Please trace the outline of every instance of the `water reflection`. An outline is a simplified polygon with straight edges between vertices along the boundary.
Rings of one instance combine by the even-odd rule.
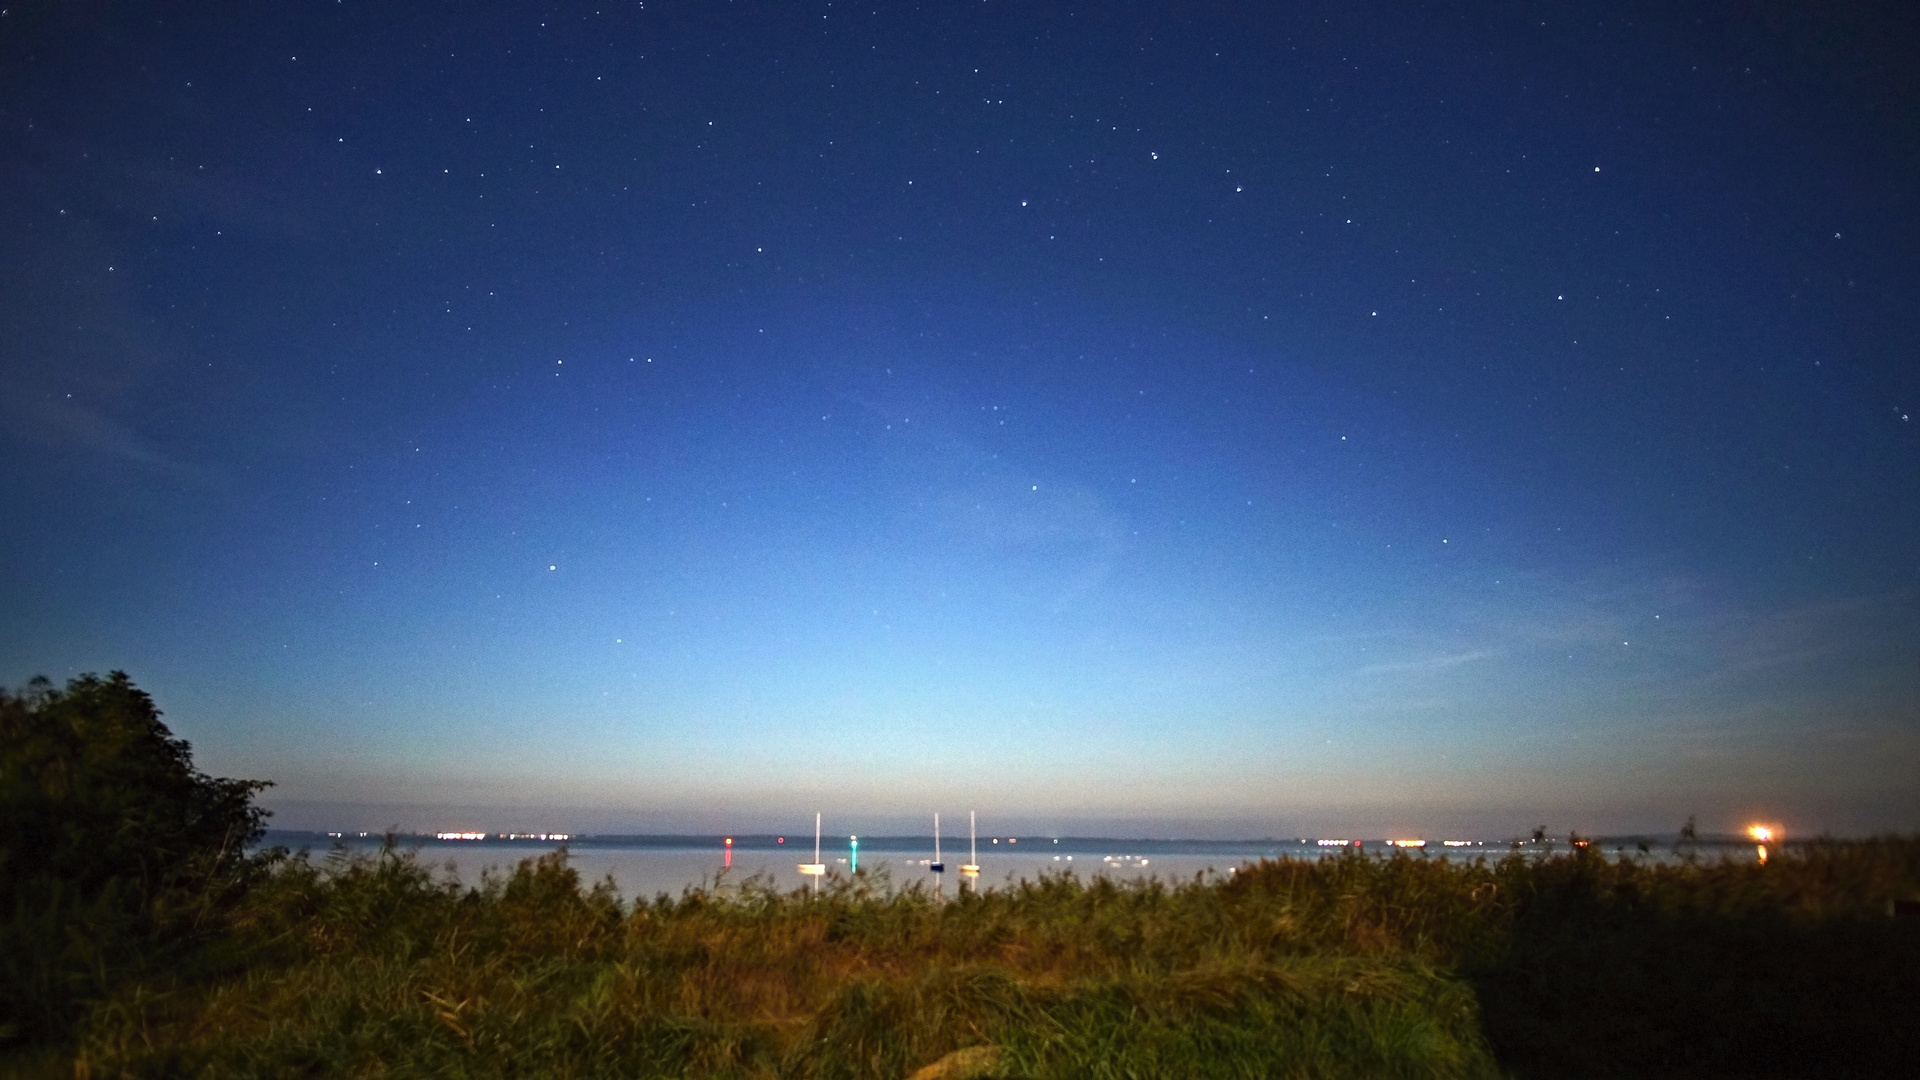
[[[1203,845],[1163,841],[1046,841],[1014,847],[1005,837],[982,866],[973,847],[958,871],[962,889],[978,892],[1067,873],[1122,882],[1155,878],[1171,883],[1227,877],[1240,867],[1263,858],[1347,857],[1437,859],[1519,856],[1528,859],[1560,857],[1568,853],[1566,842],[1477,843],[1465,850],[1433,844],[1423,850],[1391,847],[1383,840],[1322,846],[1314,840]],[[785,836],[690,838],[678,844],[649,839],[633,842],[572,838],[569,859],[585,883],[609,878],[629,900],[679,895],[687,888],[738,889],[751,879],[781,892],[800,884],[815,889],[828,867],[819,855],[796,881],[795,861],[813,854],[804,847],[784,844]],[[870,886],[883,891],[919,884],[942,896],[944,836],[935,850],[934,838],[849,836],[848,856],[834,859],[845,872],[861,870]],[[1671,838],[1631,837],[1593,843],[1587,850],[1600,857],[1656,863],[1727,859],[1769,863],[1784,841],[1778,825],[1768,824],[1764,838],[1752,832],[1676,843]],[[560,844],[490,838],[483,841],[439,841],[426,836],[400,846],[417,848],[421,863],[445,871],[450,856],[459,855],[459,866],[450,873],[467,884],[477,884],[486,868],[509,871],[520,861],[556,849]],[[266,841],[311,849],[318,858],[336,844],[364,854],[379,850],[380,838],[279,833]],[[719,867],[712,860],[714,846],[722,848]]]

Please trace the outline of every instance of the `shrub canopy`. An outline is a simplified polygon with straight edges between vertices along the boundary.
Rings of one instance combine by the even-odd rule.
[[[122,977],[180,958],[212,925],[260,864],[246,849],[262,835],[267,813],[252,803],[265,782],[209,777],[193,767],[189,744],[171,734],[150,697],[118,670],[103,678],[90,674],[70,680],[64,690],[39,677],[18,693],[0,689],[0,1042],[51,1035],[65,1027],[74,1000],[101,992]]]

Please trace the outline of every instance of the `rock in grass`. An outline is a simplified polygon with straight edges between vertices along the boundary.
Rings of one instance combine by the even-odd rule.
[[[908,1080],[970,1080],[984,1076],[992,1070],[1002,1056],[1002,1051],[998,1046],[983,1045],[964,1048],[952,1052],[912,1073]]]

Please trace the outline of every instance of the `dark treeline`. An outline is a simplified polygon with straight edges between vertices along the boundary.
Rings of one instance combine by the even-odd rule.
[[[193,767],[188,744],[169,733],[152,701],[120,671],[102,679],[88,674],[60,689],[38,678],[17,694],[0,687],[0,920],[0,1045],[44,1043],[71,1034],[84,1002],[101,999],[122,982],[203,974],[220,965],[230,915],[252,882],[274,862],[246,852],[263,831],[266,814],[251,801],[265,783],[207,777]]]
[[[584,885],[560,853],[462,887],[396,846],[371,856],[240,853],[260,824],[249,783],[202,777],[138,691],[119,674],[0,698],[0,781],[4,781],[4,1051],[17,1075],[167,1076],[352,1075],[830,1077],[982,1076],[1619,1077],[1907,1076],[1920,1056],[1920,921],[1891,912],[1920,886],[1920,838],[1811,842],[1756,864],[1614,862],[1592,853],[1460,863],[1420,856],[1260,862],[1226,880],[1129,885],[1059,876],[946,901],[866,875],[835,880],[817,899],[754,881],[628,904],[606,883]],[[133,798],[127,786],[152,782],[176,800]],[[92,798],[68,833],[47,833]],[[135,853],[145,829],[160,852]]]

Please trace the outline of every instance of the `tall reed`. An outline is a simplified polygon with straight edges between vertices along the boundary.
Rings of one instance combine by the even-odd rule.
[[[1551,859],[1454,862],[1418,856],[1263,861],[1223,880],[1127,884],[1053,876],[946,901],[875,875],[834,878],[816,899],[760,879],[627,904],[608,882],[584,886],[562,852],[462,887],[394,847],[372,857],[289,858],[249,896],[234,925],[244,973],[207,982],[142,983],[94,1011],[79,1059],[81,1075],[316,1075],[900,1077],[939,1061],[993,1076],[1487,1077],[1512,1075],[1765,1075],[1726,1030],[1774,1053],[1795,1041],[1870,1072],[1910,1045],[1911,1036],[1859,1034],[1910,1005],[1919,958],[1909,923],[1885,915],[1887,900],[1920,887],[1920,838],[1809,845],[1760,867],[1718,863],[1660,866],[1579,854]],[[1861,1040],[1848,1057],[1781,1010],[1809,1005],[1793,981],[1812,970],[1815,986],[1863,1021],[1812,1014]],[[1740,1017],[1755,1008],[1777,1039]]]

